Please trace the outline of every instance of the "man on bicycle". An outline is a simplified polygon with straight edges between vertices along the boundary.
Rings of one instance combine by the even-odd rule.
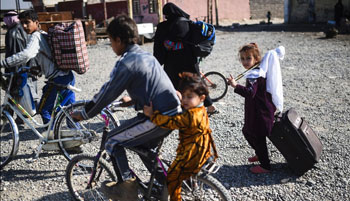
[[[176,91],[168,77],[156,59],[151,54],[144,51],[137,45],[138,35],[137,27],[134,21],[130,18],[126,16],[119,16],[110,23],[107,29],[113,51],[120,57],[110,75],[110,80],[103,85],[100,90],[86,106],[82,111],[77,111],[72,114],[73,118],[78,120],[87,119],[99,114],[101,110],[116,99],[125,89],[131,98],[122,98],[121,101],[126,105],[132,103],[135,105],[135,110],[142,110],[144,106],[151,102],[156,110],[160,111],[163,115],[175,115],[181,112],[181,108],[179,99],[176,94]],[[117,200],[137,200],[137,184],[130,171],[124,147],[140,147],[148,149],[154,148],[158,142],[170,133],[170,130],[161,128],[152,123],[143,113],[139,113],[136,117],[126,121],[120,126],[109,132],[106,144],[106,150],[111,156],[114,168],[118,177],[118,183],[106,183],[101,187],[108,197]],[[146,166],[150,167],[150,161],[141,157]],[[159,182],[165,182],[165,177],[164,180]]]

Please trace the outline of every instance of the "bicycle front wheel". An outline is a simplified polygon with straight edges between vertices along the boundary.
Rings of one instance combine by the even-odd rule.
[[[103,181],[108,180],[112,181],[116,181],[112,169],[109,165],[104,159],[100,158],[95,170],[94,167],[95,156],[88,154],[82,154],[74,157],[69,163],[66,169],[66,182],[70,193],[75,200],[98,200],[100,201],[105,200],[109,200],[101,191],[101,185]],[[91,176],[94,172],[94,176],[92,179]],[[92,180],[90,182],[90,177]]]
[[[219,101],[221,99],[226,95],[228,88],[227,82],[225,77],[220,73],[218,72],[212,71],[204,74],[203,78],[202,78],[205,83],[207,86],[209,91],[209,95],[212,101],[215,102]]]
[[[229,193],[223,185],[216,179],[210,175],[206,174],[201,174],[196,176],[195,176],[183,182],[181,196],[183,201],[201,201],[201,200],[205,201],[209,200],[214,201],[231,201],[231,197]]]
[[[16,155],[18,150],[19,144],[18,128],[14,120],[10,114],[7,111],[3,110],[1,115],[0,113],[0,169],[1,169],[11,161]]]
[[[63,110],[57,117],[55,125],[55,139],[61,140],[58,143],[60,149],[64,156],[67,160],[71,160],[75,155],[83,153],[97,154],[99,150],[105,125],[105,117],[109,118],[108,127],[111,130],[119,126],[119,122],[115,116],[108,110],[103,110],[103,112],[90,119],[84,120],[78,122],[74,122],[70,116],[70,113],[76,110],[81,110],[85,106],[86,102],[77,102],[61,109]],[[67,142],[67,138],[72,139]]]

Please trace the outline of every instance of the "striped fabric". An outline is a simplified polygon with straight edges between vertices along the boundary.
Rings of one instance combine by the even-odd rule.
[[[165,40],[164,42],[164,46],[168,51],[173,50],[173,51],[175,50],[179,50],[183,49],[183,43],[181,42],[174,42],[169,40]]]
[[[85,73],[89,68],[89,62],[86,44],[85,39],[84,31],[81,20],[75,20],[74,22],[62,23],[57,24],[54,26],[49,28],[49,42],[52,49],[53,57],[58,66],[62,70],[73,70],[79,74]]]

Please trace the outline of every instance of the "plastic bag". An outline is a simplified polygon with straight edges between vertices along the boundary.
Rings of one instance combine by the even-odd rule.
[[[21,74],[21,80],[18,82],[22,82],[21,83],[18,90],[18,95],[15,96],[16,101],[32,116],[34,116],[36,113],[36,107],[35,102],[33,97],[29,86],[27,83],[27,75],[28,74],[25,73]]]

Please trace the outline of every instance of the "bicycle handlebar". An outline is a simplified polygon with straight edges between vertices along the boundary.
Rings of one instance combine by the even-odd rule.
[[[2,76],[7,77],[12,77],[10,76],[14,74],[27,73],[28,76],[32,77],[36,77],[36,75],[34,75],[39,73],[31,68],[31,67],[24,66],[19,68],[18,67],[17,71],[15,71],[7,73],[2,73]]]
[[[121,101],[115,101],[113,102],[106,107],[113,112],[116,112],[118,107],[122,107],[120,106],[124,103]]]
[[[67,89],[71,90],[75,92],[81,92],[82,90],[71,85],[67,85]]]
[[[71,85],[70,84],[66,85],[56,83],[52,81],[46,81],[44,82],[50,85],[53,85],[59,88],[63,89],[67,89],[71,90],[75,92],[81,92],[82,90]]]

